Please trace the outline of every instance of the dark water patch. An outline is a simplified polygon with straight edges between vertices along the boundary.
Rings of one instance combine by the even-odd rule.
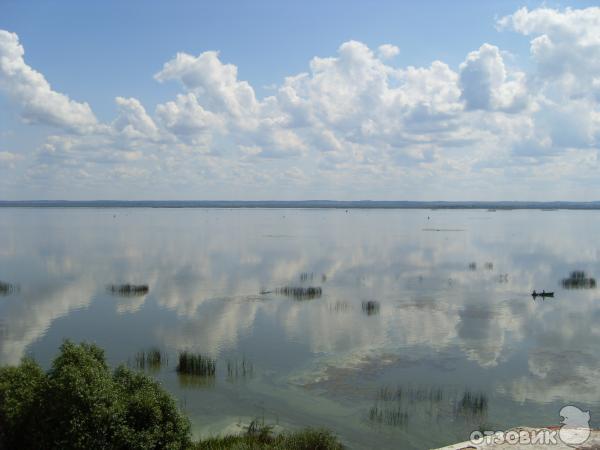
[[[117,296],[126,297],[137,297],[147,295],[149,292],[149,286],[144,284],[140,285],[126,284],[113,285],[108,286],[107,290],[113,295]]]
[[[596,288],[596,280],[592,277],[588,277],[584,271],[573,271],[568,278],[563,279],[562,284],[563,288],[568,289],[592,289]]]

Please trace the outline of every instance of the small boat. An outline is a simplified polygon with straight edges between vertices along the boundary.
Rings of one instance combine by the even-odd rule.
[[[540,297],[554,297],[554,292],[548,292],[544,291],[540,292],[537,292],[534,290],[531,295],[535,298],[539,296]]]

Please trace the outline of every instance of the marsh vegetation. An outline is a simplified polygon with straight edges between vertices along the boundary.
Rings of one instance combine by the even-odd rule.
[[[302,272],[300,275],[300,281],[302,282],[311,281],[318,277],[312,272]],[[327,281],[327,277],[324,273],[320,275],[320,278],[322,282],[326,282]]]
[[[592,277],[588,277],[584,271],[573,271],[568,278],[562,279],[562,286],[566,289],[592,289],[596,288],[596,280]]]
[[[125,297],[137,297],[146,295],[149,293],[149,289],[148,285],[142,284],[143,285],[125,284],[112,285],[108,286],[107,290],[113,295]]]
[[[475,418],[487,415],[488,403],[488,399],[485,393],[477,392],[465,391],[455,404],[455,414],[461,416],[469,418]]]
[[[337,301],[334,303],[329,305],[329,311],[337,313],[341,313],[346,312],[350,310],[350,306],[348,302],[342,301]]]
[[[227,377],[229,381],[234,381],[253,377],[254,371],[254,367],[252,363],[244,358],[240,361],[236,360],[231,361],[227,361]]]
[[[134,361],[135,367],[139,370],[145,370],[158,371],[164,365],[168,365],[168,358],[166,354],[161,352],[159,348],[152,348],[146,351],[140,351],[136,353],[134,357]]]
[[[176,370],[180,375],[188,375],[202,377],[214,377],[216,372],[216,360],[212,359],[201,354],[185,351],[178,354],[178,364]]]
[[[375,404],[369,411],[369,420],[374,423],[396,427],[408,424],[409,418],[409,414],[407,411],[403,410],[401,406],[390,407],[382,406]]]
[[[240,435],[233,435],[221,437],[215,437],[204,440],[192,446],[191,450],[229,450],[233,449],[262,450],[342,450],[344,447],[330,431],[323,429],[317,429],[309,428],[298,431],[279,434],[274,434],[272,426],[266,425],[262,422],[255,420],[247,427],[246,432]]]
[[[0,281],[0,296],[6,296],[10,295],[19,291],[19,286],[11,283]]]
[[[378,301],[372,300],[368,300],[370,301],[366,301],[362,302],[362,311],[369,316],[378,314],[380,310],[380,304]]]
[[[452,388],[437,387],[433,386],[427,387],[397,386],[397,388],[383,387],[377,391],[374,404],[369,410],[368,419],[373,423],[395,427],[404,426],[414,419],[421,424],[425,420],[432,420],[436,422],[458,419],[467,423],[480,422],[487,416],[488,398],[484,393],[469,391],[471,390],[458,391]]]
[[[297,300],[305,300],[319,298],[322,296],[322,287],[315,287],[311,286],[307,287],[299,286],[286,286],[275,289],[275,294],[293,298]]]

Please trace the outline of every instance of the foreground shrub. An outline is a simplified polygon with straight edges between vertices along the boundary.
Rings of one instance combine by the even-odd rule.
[[[195,443],[190,442],[190,422],[178,409],[173,399],[159,384],[145,374],[132,371],[122,366],[111,372],[106,362],[103,350],[92,344],[74,344],[66,340],[50,369],[45,373],[33,359],[24,359],[18,367],[0,367],[0,450],[131,450],[244,449],[299,450],[337,450],[343,448],[329,431],[308,429],[299,432],[274,435],[271,427],[253,421],[244,435],[215,438]]]
[[[253,422],[246,433],[238,436],[230,436],[218,437],[207,439],[195,444],[192,448],[195,450],[342,450],[343,447],[332,433],[326,430],[308,428],[300,431],[285,433],[277,435],[273,435],[271,427],[263,425],[257,425]]]
[[[0,368],[0,449],[184,449],[190,446],[190,426],[187,418],[180,413],[171,397],[152,379],[142,374],[134,373],[122,366],[112,373],[105,361],[104,353],[98,346],[86,344],[77,345],[67,341],[61,347],[59,356],[55,359],[50,370],[46,373],[33,361],[25,360],[17,367]]]

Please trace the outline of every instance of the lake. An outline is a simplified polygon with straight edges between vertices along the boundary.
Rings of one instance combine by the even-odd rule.
[[[591,278],[600,274],[600,211],[477,210],[195,209],[105,208],[0,208],[0,281],[11,287],[0,291],[0,364],[15,364],[28,354],[47,367],[64,339],[92,341],[105,348],[109,363],[139,367],[139,352],[157,348],[163,354],[161,367],[144,367],[173,394],[190,417],[196,437],[239,430],[255,418],[283,429],[307,426],[330,428],[351,448],[423,448],[440,446],[467,439],[472,430],[501,430],[518,425],[538,426],[558,424],[560,407],[569,404],[591,411],[592,425],[600,425],[600,299]],[[178,352],[193,351],[217,361],[214,377],[181,377],[176,371]],[[126,293],[117,287],[128,284],[147,286],[147,290]],[[532,290],[554,291],[554,298],[531,298]]]

